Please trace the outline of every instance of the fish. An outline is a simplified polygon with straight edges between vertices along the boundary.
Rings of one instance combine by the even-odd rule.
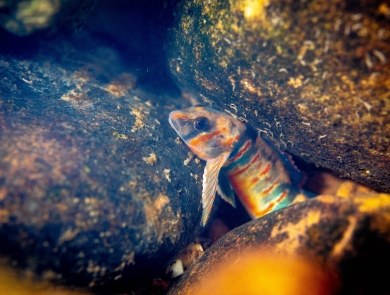
[[[239,198],[249,215],[254,219],[297,202],[307,199],[308,195],[301,189],[306,177],[293,163],[291,157],[281,152],[265,138],[260,135],[253,127],[240,121],[227,113],[201,105],[197,105],[181,110],[172,111],[169,116],[169,123],[176,132],[193,153],[206,162],[203,176],[202,189],[202,212],[201,223],[204,227],[211,212],[216,193],[224,200],[236,208],[235,194]]]

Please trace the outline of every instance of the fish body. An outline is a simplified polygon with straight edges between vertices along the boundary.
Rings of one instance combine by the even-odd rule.
[[[257,218],[273,211],[287,206],[303,196],[300,189],[304,177],[295,167],[287,156],[280,153],[264,139],[250,126],[245,124],[226,113],[202,106],[196,106],[185,109],[171,112],[169,118],[170,124],[191,150],[200,158],[207,161],[203,177],[202,203],[203,207],[202,224],[205,225],[211,211],[216,191],[227,202],[235,206],[234,191],[251,217]]]

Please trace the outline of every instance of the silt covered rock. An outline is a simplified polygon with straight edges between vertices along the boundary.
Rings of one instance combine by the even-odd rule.
[[[29,271],[47,280],[113,292],[129,290],[134,286],[149,280],[162,271],[180,250],[193,239],[199,225],[202,166],[194,161],[187,161],[188,151],[170,127],[167,119],[170,111],[183,106],[177,98],[176,92],[155,94],[145,91],[136,85],[136,77],[122,65],[116,51],[95,43],[90,36],[84,35],[71,42],[59,41],[41,45],[39,51],[30,56],[0,55],[1,82],[0,87],[0,241],[0,255],[13,265]]]
[[[390,196],[386,194],[355,193],[354,198],[325,195],[284,208],[247,223],[231,231],[206,250],[204,254],[183,276],[175,287],[171,289],[169,294],[200,294],[196,291],[203,286],[214,286],[220,282],[211,283],[214,276],[223,279],[235,272],[231,268],[242,266],[241,259],[250,261],[248,269],[245,267],[239,270],[237,276],[253,278],[253,286],[265,284],[266,288],[275,289],[285,278],[275,281],[261,282],[262,278],[256,278],[256,273],[268,276],[274,272],[273,266],[284,275],[286,269],[297,267],[297,271],[304,269],[315,269],[312,279],[317,281],[319,272],[323,274],[318,282],[320,287],[327,276],[335,285],[328,285],[328,291],[340,294],[388,294],[390,289],[387,280],[386,266],[390,263]],[[253,288],[244,279],[239,283],[243,293]],[[297,283],[302,277],[297,272],[290,276]],[[221,275],[221,262],[230,270]],[[282,293],[290,292],[295,285],[287,285]],[[285,267],[280,259],[286,259]],[[310,274],[305,280],[311,280]],[[291,266],[291,259],[296,260]],[[209,291],[201,294],[211,294]],[[306,270],[301,274],[305,276]],[[253,264],[257,261],[257,266]]]

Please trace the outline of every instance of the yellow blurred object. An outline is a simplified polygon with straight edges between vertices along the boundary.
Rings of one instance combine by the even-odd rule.
[[[245,0],[242,2],[238,1],[242,6],[244,13],[245,18],[248,19],[253,19],[257,18],[264,19],[266,15],[266,9],[269,5],[269,1],[267,0]]]
[[[359,184],[352,181],[346,180],[348,181],[343,181],[337,190],[338,191],[334,194],[337,196],[342,197],[352,197],[361,194],[376,193],[375,191],[369,188]]]
[[[14,270],[0,263],[0,295],[90,295],[92,294],[84,291],[70,290],[47,283],[34,282],[30,279],[19,277]]]
[[[237,256],[237,261],[226,261],[216,267],[215,275],[208,278],[206,282],[201,282],[199,286],[192,286],[187,294],[195,294],[204,295],[208,294],[219,295],[239,295],[263,294],[270,295],[319,295],[336,294],[338,284],[336,279],[325,272],[317,265],[302,258],[282,256],[274,254],[264,254],[264,252],[254,251],[250,251],[242,256]]]

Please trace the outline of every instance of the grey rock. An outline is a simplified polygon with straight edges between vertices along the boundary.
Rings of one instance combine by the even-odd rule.
[[[74,41],[43,42],[37,51],[29,55],[20,56],[5,54],[0,56],[0,237],[0,255],[19,268],[28,270],[46,280],[112,292],[127,291],[148,281],[161,272],[182,248],[193,240],[199,226],[202,165],[193,161],[183,164],[188,157],[188,149],[178,139],[167,120],[169,112],[185,106],[175,92],[156,94],[137,86],[137,77],[123,65],[116,51],[98,44],[87,34]]]

